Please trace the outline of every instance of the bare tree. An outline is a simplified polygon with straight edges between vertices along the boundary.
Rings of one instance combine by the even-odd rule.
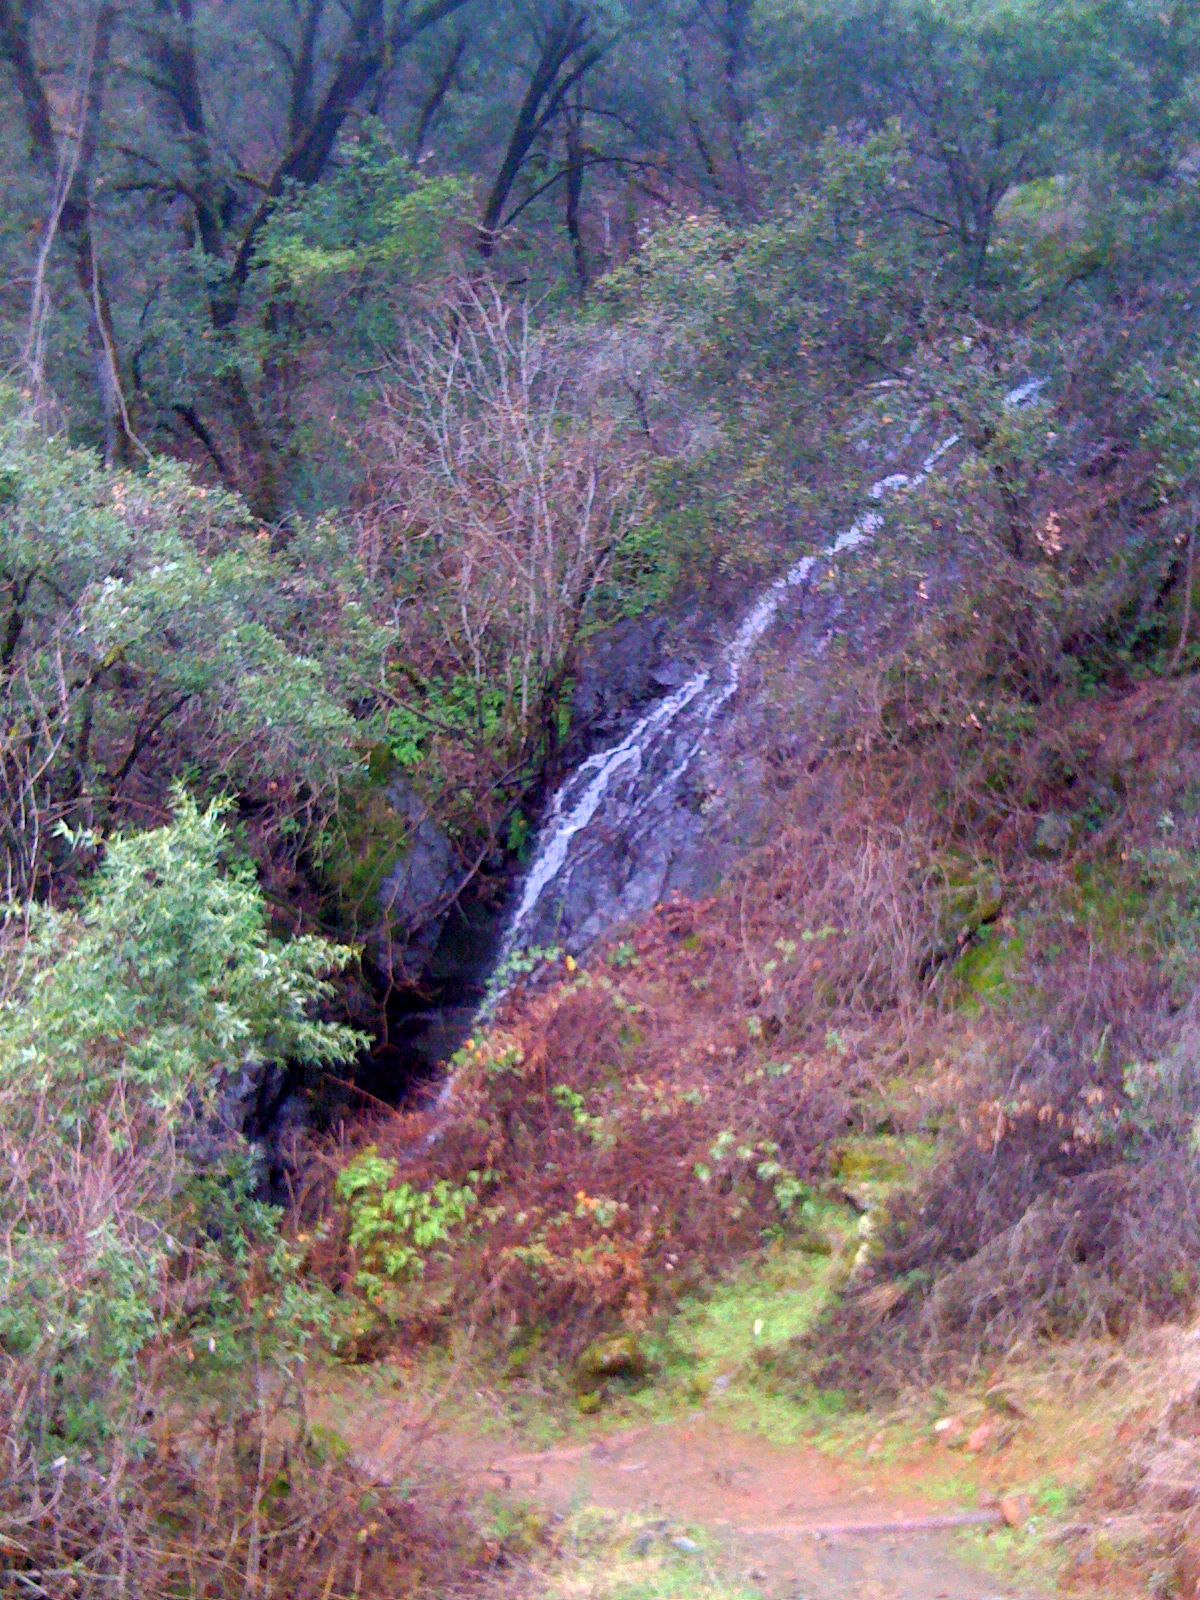
[[[557,703],[575,657],[581,623],[615,556],[636,526],[643,498],[645,452],[623,416],[624,401],[606,349],[537,325],[528,302],[513,304],[493,280],[459,282],[450,317],[440,316],[407,353],[401,375],[384,393],[382,437],[392,478],[387,489],[400,561],[433,576],[423,587],[424,614],[435,613],[444,649],[475,687],[481,720],[485,695],[501,685],[513,733],[523,747],[542,723],[547,755],[554,751]]]
[[[31,0],[0,0],[0,55],[8,59],[21,97],[31,148],[36,158],[53,176],[53,191],[35,268],[25,360],[35,398],[43,388],[45,327],[49,312],[47,281],[51,251],[60,237],[73,254],[77,282],[91,311],[93,346],[105,420],[107,458],[127,462],[138,447],[129,422],[122,389],[114,325],[107,290],[96,247],[91,198],[94,162],[117,13],[111,0],[103,0],[88,19],[79,42],[69,113],[64,126],[58,128],[50,93],[33,47]]]

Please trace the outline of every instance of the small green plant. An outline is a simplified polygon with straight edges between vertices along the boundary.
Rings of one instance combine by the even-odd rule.
[[[423,1276],[428,1255],[438,1245],[448,1243],[453,1233],[464,1225],[477,1201],[478,1173],[472,1173],[468,1184],[458,1188],[441,1179],[429,1190],[416,1189],[408,1183],[394,1184],[399,1164],[393,1159],[384,1158],[373,1145],[356,1157],[338,1176],[335,1193],[348,1205],[349,1243],[361,1263],[355,1283],[366,1292],[376,1296],[391,1282]]]
[[[585,1133],[594,1141],[599,1141],[603,1124],[601,1118],[588,1111],[584,1096],[567,1085],[561,1084],[555,1086],[551,1091],[552,1098],[570,1114],[573,1124],[581,1133]]]
[[[553,964],[562,958],[563,950],[559,945],[533,946],[513,951],[497,968],[488,984],[487,1000],[496,1000],[502,995],[516,978],[533,973],[543,966]]]
[[[697,1162],[692,1169],[697,1179],[704,1186],[711,1184],[717,1171],[725,1169],[727,1177],[735,1179],[735,1167],[751,1171],[760,1183],[769,1187],[781,1217],[794,1223],[811,1213],[813,1196],[811,1187],[797,1177],[778,1160],[779,1147],[774,1140],[744,1141],[739,1143],[731,1129],[719,1131],[708,1152],[712,1165]],[[739,1203],[743,1206],[748,1202],[743,1198]]]
[[[513,815],[509,825],[507,840],[507,848],[509,853],[524,861],[530,834],[530,824],[524,813],[518,810]]]
[[[798,1207],[802,1209],[811,1203],[812,1189],[773,1158],[769,1158],[758,1165],[757,1175],[762,1182],[772,1184],[775,1201],[780,1213],[788,1218]]]

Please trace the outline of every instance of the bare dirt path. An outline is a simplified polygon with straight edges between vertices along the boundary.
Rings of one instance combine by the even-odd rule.
[[[960,1547],[964,1532],[997,1523],[996,1512],[966,1510],[923,1500],[907,1484],[867,1481],[809,1446],[786,1448],[703,1422],[653,1425],[530,1452],[514,1436],[424,1429],[419,1451],[423,1471],[431,1463],[460,1489],[469,1483],[477,1495],[501,1494],[563,1516],[590,1509],[638,1519],[634,1550],[660,1539],[686,1549],[690,1530],[713,1544],[722,1570],[772,1600],[1035,1600],[1034,1592],[970,1566]],[[339,1405],[329,1413],[361,1464],[383,1480],[399,1477],[414,1460],[414,1429],[386,1396]]]

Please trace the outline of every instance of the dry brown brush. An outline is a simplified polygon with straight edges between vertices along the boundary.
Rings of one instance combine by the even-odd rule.
[[[834,1181],[845,1144],[880,1122],[880,1080],[912,1057],[914,1024],[959,940],[947,914],[947,869],[917,830],[902,820],[884,826],[848,804],[838,820],[790,829],[709,903],[671,903],[587,964],[509,1002],[498,1023],[463,1051],[448,1112],[428,1116],[398,1117],[351,1133],[347,1145],[318,1157],[303,1208],[310,1233],[322,1218],[335,1225],[313,1254],[313,1267],[348,1291],[364,1264],[331,1188],[334,1174],[368,1143],[395,1161],[392,1185],[472,1184],[478,1189],[478,1208],[445,1253],[431,1252],[420,1279],[377,1298],[398,1326],[431,1330],[446,1316],[484,1318],[519,1329],[542,1325],[553,1343],[572,1349],[604,1322],[642,1326],[654,1311],[777,1232],[827,1250],[814,1225],[812,1201]]]
[[[271,1400],[246,1411],[214,1405],[189,1425],[179,1420],[177,1400],[164,1391],[153,1397],[157,1407],[130,1451],[116,1450],[102,1472],[83,1458],[41,1468],[8,1460],[0,1481],[0,1594],[53,1600],[114,1594],[151,1600],[346,1600],[352,1597],[454,1596],[503,1591],[508,1554],[474,1526],[464,1505],[446,1501],[444,1490],[409,1481],[403,1489],[379,1481],[315,1439],[295,1410]]]

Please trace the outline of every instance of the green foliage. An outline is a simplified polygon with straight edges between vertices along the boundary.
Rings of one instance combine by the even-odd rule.
[[[120,818],[128,791],[140,783],[165,799],[164,753],[211,790],[227,782],[272,793],[276,807],[304,784],[311,816],[333,803],[341,776],[355,764],[356,724],[346,701],[387,647],[387,634],[374,623],[351,547],[342,532],[327,522],[300,527],[285,549],[275,553],[236,498],[201,486],[181,467],[156,459],[141,473],[104,473],[93,455],[44,438],[11,391],[0,391],[0,467],[9,486],[0,508],[1,613],[6,656],[0,681],[8,810],[14,821],[3,842],[9,882],[26,894],[41,886],[54,823],[105,829]]]
[[[374,1298],[381,1295],[389,1282],[423,1276],[428,1255],[439,1245],[448,1244],[467,1221],[477,1201],[478,1174],[470,1174],[468,1183],[459,1187],[439,1179],[428,1191],[395,1181],[399,1164],[393,1159],[384,1159],[372,1145],[340,1171],[336,1183],[337,1196],[345,1203],[349,1227],[349,1244],[360,1264],[355,1283]]]
[[[1184,352],[1155,378],[1145,371],[1139,376],[1151,402],[1151,419],[1146,438],[1159,459],[1159,478],[1164,495],[1177,505],[1181,503],[1193,510],[1200,491],[1200,361],[1194,352]]]
[[[675,324],[679,360],[704,363],[703,381],[720,378],[720,397],[733,405],[754,403],[755,391],[766,381],[796,385],[815,381],[830,359],[857,373],[864,358],[901,354],[913,333],[913,318],[930,286],[913,282],[916,236],[907,229],[902,208],[908,196],[906,137],[900,123],[893,122],[861,141],[828,132],[816,147],[808,180],[781,203],[770,221],[740,229],[709,213],[659,231],[642,254],[603,285],[607,301],[625,314],[669,316]]]
[[[603,1141],[605,1134],[603,1119],[588,1110],[585,1096],[567,1084],[556,1084],[551,1091],[551,1098],[566,1110],[575,1129],[587,1135],[598,1143]]]
[[[0,1012],[0,1141],[8,1176],[0,1211],[7,1244],[0,1297],[0,1381],[11,1399],[32,1383],[15,1417],[33,1448],[96,1447],[128,1422],[149,1345],[183,1336],[202,1357],[244,1362],[249,1339],[292,1345],[325,1316],[318,1300],[293,1281],[295,1261],[278,1236],[278,1214],[255,1198],[258,1173],[243,1138],[221,1115],[222,1099],[248,1069],[268,1058],[347,1063],[364,1042],[346,1028],[314,1019],[311,1011],[332,993],[324,974],[345,965],[352,953],[309,937],[282,944],[268,935],[266,907],[249,865],[232,861],[218,804],[203,810],[177,790],[173,822],[147,833],[113,837],[77,911],[27,910],[28,938],[10,953],[10,988]],[[258,1284],[251,1302],[242,1297],[252,1273]]]
[[[559,945],[524,947],[514,950],[498,967],[489,982],[488,996],[500,996],[511,984],[514,979],[535,972],[544,965],[553,964],[562,958],[563,950]]]
[[[394,348],[403,341],[421,289],[444,277],[453,252],[452,227],[470,202],[466,184],[454,176],[428,176],[413,167],[378,120],[368,119],[356,135],[345,142],[336,171],[320,186],[289,184],[265,227],[256,260],[270,299],[286,301],[290,311],[272,333],[243,330],[242,347],[274,363],[303,354],[334,365],[343,375],[338,403],[342,412],[353,412],[356,391],[346,378],[358,364],[372,359],[381,347]]]
[[[779,1160],[779,1147],[773,1140],[741,1141],[732,1130],[725,1129],[719,1132],[709,1151],[709,1162],[697,1163],[693,1171],[697,1179],[705,1188],[715,1183],[729,1185],[735,1193],[734,1205],[743,1210],[750,1203],[746,1197],[736,1192],[745,1180],[753,1178],[770,1192],[781,1219],[791,1226],[806,1224],[813,1214],[814,1194],[812,1187],[800,1179]]]
[[[609,964],[619,970],[625,970],[638,965],[639,959],[635,945],[630,941],[624,940],[617,943],[608,956]]]
[[[904,100],[921,151],[941,169],[941,202],[934,220],[956,238],[966,274],[977,285],[984,282],[997,208],[1011,187],[1054,172],[1061,142],[1054,113],[1084,50],[1092,6],[1089,0],[962,0],[951,6],[935,0],[899,0],[886,11],[887,20],[875,47],[889,56],[882,68],[896,95]]]
[[[14,1081],[18,1059],[23,1086],[33,1096],[49,1098],[55,1124],[70,1138],[121,1088],[143,1093],[166,1115],[180,1117],[189,1098],[200,1097],[192,1115],[210,1109],[224,1075],[238,1072],[244,1060],[270,1055],[314,1063],[351,1060],[359,1040],[338,1025],[312,1020],[311,1009],[333,993],[323,973],[347,965],[354,953],[309,936],[282,944],[268,936],[265,908],[251,862],[226,862],[228,843],[218,802],[201,811],[182,789],[175,789],[173,824],[147,833],[115,836],[107,845],[79,914],[34,909],[28,958],[37,972],[24,999],[4,1013],[3,1049]]]
[[[639,254],[600,285],[603,307],[631,349],[630,361],[645,362],[646,409],[669,438],[676,433],[674,415],[683,404],[691,427],[684,445],[659,464],[652,485],[652,509],[637,540],[622,552],[600,600],[603,615],[628,614],[721,567],[745,574],[778,566],[779,554],[763,527],[805,524],[811,519],[814,488],[845,445],[840,430],[846,395],[865,380],[909,362],[944,296],[945,262],[926,246],[916,219],[908,138],[895,119],[864,137],[833,130],[817,139],[765,219],[748,225],[708,211],[656,230]]]
[[[307,188],[293,185],[286,191],[265,229],[259,256],[261,267],[272,274],[272,293],[302,293],[318,279],[350,273],[364,277],[385,274],[394,286],[415,283],[444,266],[446,229],[467,200],[466,186],[453,177],[429,178],[413,167],[410,160],[397,152],[382,123],[369,119],[343,148],[337,172],[326,185]]]

